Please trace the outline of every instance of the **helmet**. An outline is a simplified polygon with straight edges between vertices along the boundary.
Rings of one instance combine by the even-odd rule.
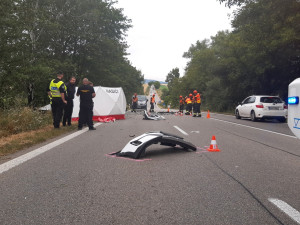
[[[197,94],[197,90],[194,90],[193,93],[196,94]]]
[[[155,96],[155,94],[152,95]]]
[[[179,98],[183,98],[182,97],[180,94]]]
[[[189,94],[189,96],[194,96],[191,94]]]

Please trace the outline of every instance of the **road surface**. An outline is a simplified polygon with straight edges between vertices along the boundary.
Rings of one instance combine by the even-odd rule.
[[[219,114],[211,114],[211,118],[207,119],[204,112],[202,118],[195,118],[188,116],[165,115],[166,120],[156,121],[143,120],[142,113],[132,113],[128,112],[125,119],[113,123],[97,124],[97,131],[77,131],[65,137],[59,142],[55,142],[0,165],[0,224],[52,224],[181,224],[223,224],[233,225],[248,224],[300,224],[300,141],[292,135],[286,124],[271,121],[254,123],[249,120],[238,120],[233,117]],[[112,157],[107,154],[121,150],[130,139],[149,131],[163,131],[181,136],[198,147],[196,152],[185,151],[181,149],[157,145],[152,145],[147,148],[145,157],[139,161]],[[211,152],[205,151],[215,134],[220,152]]]

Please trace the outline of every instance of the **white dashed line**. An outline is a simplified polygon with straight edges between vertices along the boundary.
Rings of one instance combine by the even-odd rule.
[[[232,122],[227,121],[214,118],[210,118],[213,120],[220,121],[222,122],[231,124],[244,127],[250,128],[258,130],[267,132],[279,135],[282,135],[283,136],[292,138],[297,139],[297,137],[293,136],[280,133],[267,130],[258,128],[245,125]]]
[[[300,224],[300,213],[295,209],[289,205],[285,202],[281,200],[273,198],[269,198],[268,200],[276,206],[290,217],[299,224]]]
[[[50,143],[37,149],[30,152],[14,159],[0,165],[0,174],[13,168],[37,156],[52,149],[53,148],[63,143],[76,137],[80,135],[88,130],[88,128],[85,128],[84,130],[78,131],[60,139],[56,141]],[[102,123],[98,123],[94,125],[95,127],[100,125]]]
[[[182,134],[187,135],[189,134],[187,133],[183,130],[177,126],[174,126],[174,128],[175,128],[181,132]]]

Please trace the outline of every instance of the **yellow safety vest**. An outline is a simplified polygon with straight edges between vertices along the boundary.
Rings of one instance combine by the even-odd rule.
[[[64,82],[62,81],[58,81],[60,82],[54,83],[54,80],[56,79],[53,79],[50,84],[49,88],[51,92],[51,97],[61,97],[61,93],[60,93],[59,89],[62,84],[64,84]],[[65,89],[66,91],[66,86]]]

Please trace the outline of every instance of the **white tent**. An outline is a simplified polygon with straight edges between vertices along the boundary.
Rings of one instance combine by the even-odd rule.
[[[97,121],[101,119],[104,119],[110,117],[117,119],[125,119],[126,104],[126,100],[125,95],[122,88],[120,87],[116,88],[108,87],[96,86],[94,88],[96,95],[95,99],[94,97],[93,99],[94,103],[93,116],[93,120]],[[72,116],[72,120],[78,120],[79,113],[80,97],[77,97],[75,93],[74,104],[73,112]],[[77,89],[76,87],[76,91],[77,93]]]

